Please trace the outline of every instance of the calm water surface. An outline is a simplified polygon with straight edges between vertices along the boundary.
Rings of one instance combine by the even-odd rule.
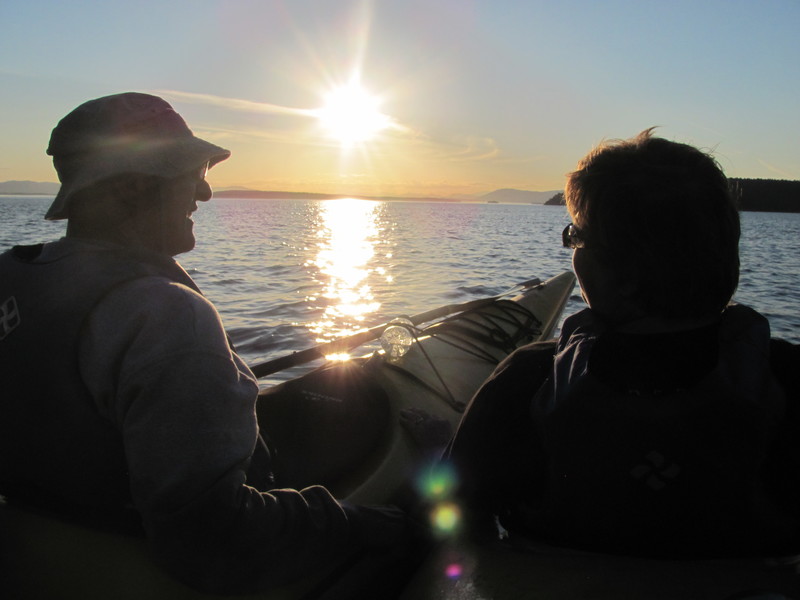
[[[568,221],[565,208],[530,205],[375,202],[342,199],[327,201],[222,199],[202,204],[195,216],[196,250],[177,258],[219,310],[239,352],[251,365],[403,315],[410,315],[445,304],[499,293],[531,277],[548,278],[570,268],[571,252],[560,247],[560,232]],[[800,214],[742,213],[742,275],[736,300],[754,306],[769,318],[774,336],[800,343],[800,315],[797,308],[800,289]],[[51,198],[0,196],[0,250],[18,243],[35,243],[61,237],[66,224],[42,220]],[[584,307],[577,289],[566,309],[567,314]],[[273,381],[284,379],[290,374],[275,374]]]

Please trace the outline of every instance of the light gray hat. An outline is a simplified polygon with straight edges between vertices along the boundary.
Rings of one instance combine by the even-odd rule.
[[[52,132],[47,154],[53,156],[54,165],[62,185],[45,217],[48,221],[68,218],[70,201],[76,192],[111,176],[127,173],[153,175],[168,178],[176,177],[199,167],[208,162],[210,167],[230,156],[230,151],[195,137],[181,116],[162,98],[142,93],[128,92],[91,100],[79,106],[63,118]]]

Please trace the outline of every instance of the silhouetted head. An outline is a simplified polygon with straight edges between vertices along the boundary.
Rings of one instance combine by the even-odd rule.
[[[740,234],[739,216],[727,179],[717,162],[709,155],[692,146],[654,137],[650,128],[631,139],[604,143],[585,156],[569,176],[565,191],[566,204],[577,230],[573,231],[577,243],[573,263],[589,305],[613,319],[643,316],[663,318],[691,318],[718,315],[729,302],[738,284],[739,270],[738,246]]]
[[[211,190],[204,178],[207,169],[230,156],[229,151],[196,137],[179,114],[163,99],[147,94],[129,92],[95,99],[80,105],[61,120],[53,131],[48,149],[62,185],[45,218],[53,220],[69,218],[68,235],[102,239],[141,246],[172,255],[192,249],[194,245],[190,215],[197,207],[196,202],[211,199]]]

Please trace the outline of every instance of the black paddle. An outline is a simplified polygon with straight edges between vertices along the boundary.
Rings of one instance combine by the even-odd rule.
[[[274,373],[318,359],[323,358],[327,355],[348,350],[378,338],[382,334],[388,323],[382,324],[346,337],[340,338],[258,364],[251,367],[252,372],[259,378],[265,377]],[[539,278],[536,278],[517,284],[505,292],[494,296],[472,300],[460,303],[447,305],[409,317],[410,321],[416,325],[437,319],[452,314],[478,308],[491,303],[500,298],[516,291],[533,287],[541,282]]]

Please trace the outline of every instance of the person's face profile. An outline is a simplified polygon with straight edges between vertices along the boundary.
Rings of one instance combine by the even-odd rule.
[[[154,238],[155,250],[173,256],[193,250],[195,243],[192,215],[198,208],[198,203],[210,200],[213,193],[205,178],[209,165],[206,163],[200,167],[175,178],[164,180],[159,189],[158,209],[152,212],[154,232],[158,233]]]

